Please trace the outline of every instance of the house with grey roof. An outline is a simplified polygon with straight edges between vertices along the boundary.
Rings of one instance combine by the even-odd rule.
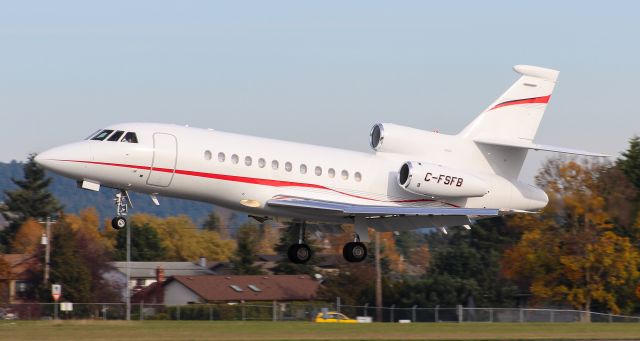
[[[206,266],[206,259],[200,259],[200,262],[169,262],[165,261],[153,262],[129,262],[130,280],[127,287],[134,293],[166,277],[175,276],[193,276],[212,275],[217,274]],[[103,275],[107,280],[123,288],[125,288],[127,268],[127,262],[110,262],[109,264],[115,269]],[[122,297],[125,297],[126,291],[123,290]]]

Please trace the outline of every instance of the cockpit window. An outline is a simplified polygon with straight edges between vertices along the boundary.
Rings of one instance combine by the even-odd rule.
[[[95,140],[102,141],[106,139],[113,131],[114,130],[110,130],[107,129],[103,130],[90,140]]]
[[[98,129],[100,130],[97,130],[87,137],[86,136],[85,140],[89,140],[90,139],[100,132],[101,130],[102,132],[102,129]]]
[[[119,141],[121,136],[124,134],[124,131],[117,130],[113,135],[111,135],[108,139],[108,141]]]
[[[138,139],[137,138],[136,133],[132,132],[127,132],[124,137],[121,141],[122,142],[134,143],[138,143]]]

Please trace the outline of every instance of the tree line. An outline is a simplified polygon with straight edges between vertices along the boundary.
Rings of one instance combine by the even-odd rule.
[[[414,231],[380,234],[383,304],[387,306],[437,306],[500,307],[531,306],[562,307],[593,311],[633,314],[640,311],[640,138],[634,137],[621,157],[611,163],[571,158],[552,158],[545,163],[534,180],[549,195],[549,205],[539,214],[521,214],[475,221],[470,230],[454,227],[447,235],[432,231]],[[161,218],[146,214],[133,215],[129,221],[132,232],[132,261],[194,261],[203,256],[210,260],[229,262],[234,273],[241,274],[262,274],[266,270],[257,264],[256,254],[276,254],[281,256],[272,271],[277,274],[322,274],[322,298],[330,300],[340,297],[343,304],[375,304],[375,273],[373,254],[360,264],[346,263],[340,256],[342,245],[352,238],[353,225],[325,226],[307,230],[306,238],[316,255],[309,264],[291,264],[286,257],[287,247],[298,240],[298,231],[294,222],[285,223],[285,228],[276,228],[270,221],[245,223],[234,234],[223,228],[219,218],[213,211],[201,227],[185,216]],[[3,212],[11,223],[0,237],[2,252],[32,253],[41,258],[39,242],[43,227],[36,219],[57,214],[53,238],[51,281],[77,285],[68,299],[78,302],[104,300],[97,292],[115,299],[116,287],[110,295],[101,275],[110,270],[107,261],[124,259],[124,232],[103,229],[96,211],[90,208],[77,215],[65,213],[57,201],[47,190],[49,180],[43,170],[32,162],[24,164],[24,179],[13,179],[18,189],[8,192]],[[45,287],[33,291],[33,299],[48,300]],[[326,233],[331,229],[343,231],[336,234]],[[374,250],[375,237],[368,248]],[[0,277],[5,270],[0,263]]]

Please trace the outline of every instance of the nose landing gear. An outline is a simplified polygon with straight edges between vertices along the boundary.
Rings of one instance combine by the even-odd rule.
[[[288,250],[288,257],[291,262],[297,264],[303,264],[307,263],[310,259],[312,255],[311,249],[308,245],[304,243],[304,238],[306,227],[306,221],[303,221],[299,226],[299,238],[298,243],[290,246]]]
[[[116,217],[113,218],[111,222],[112,228],[119,230],[125,228],[127,224],[127,220],[126,217],[129,207],[133,207],[127,191],[121,189],[115,196],[116,213]]]

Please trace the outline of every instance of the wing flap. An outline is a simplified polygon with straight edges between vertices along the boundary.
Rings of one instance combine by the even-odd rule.
[[[499,209],[475,208],[436,207],[397,206],[361,205],[323,201],[303,198],[285,197],[275,197],[267,202],[268,206],[296,209],[307,209],[321,211],[325,213],[343,215],[357,215],[369,217],[382,216],[404,215],[423,216],[494,216],[499,214]]]

